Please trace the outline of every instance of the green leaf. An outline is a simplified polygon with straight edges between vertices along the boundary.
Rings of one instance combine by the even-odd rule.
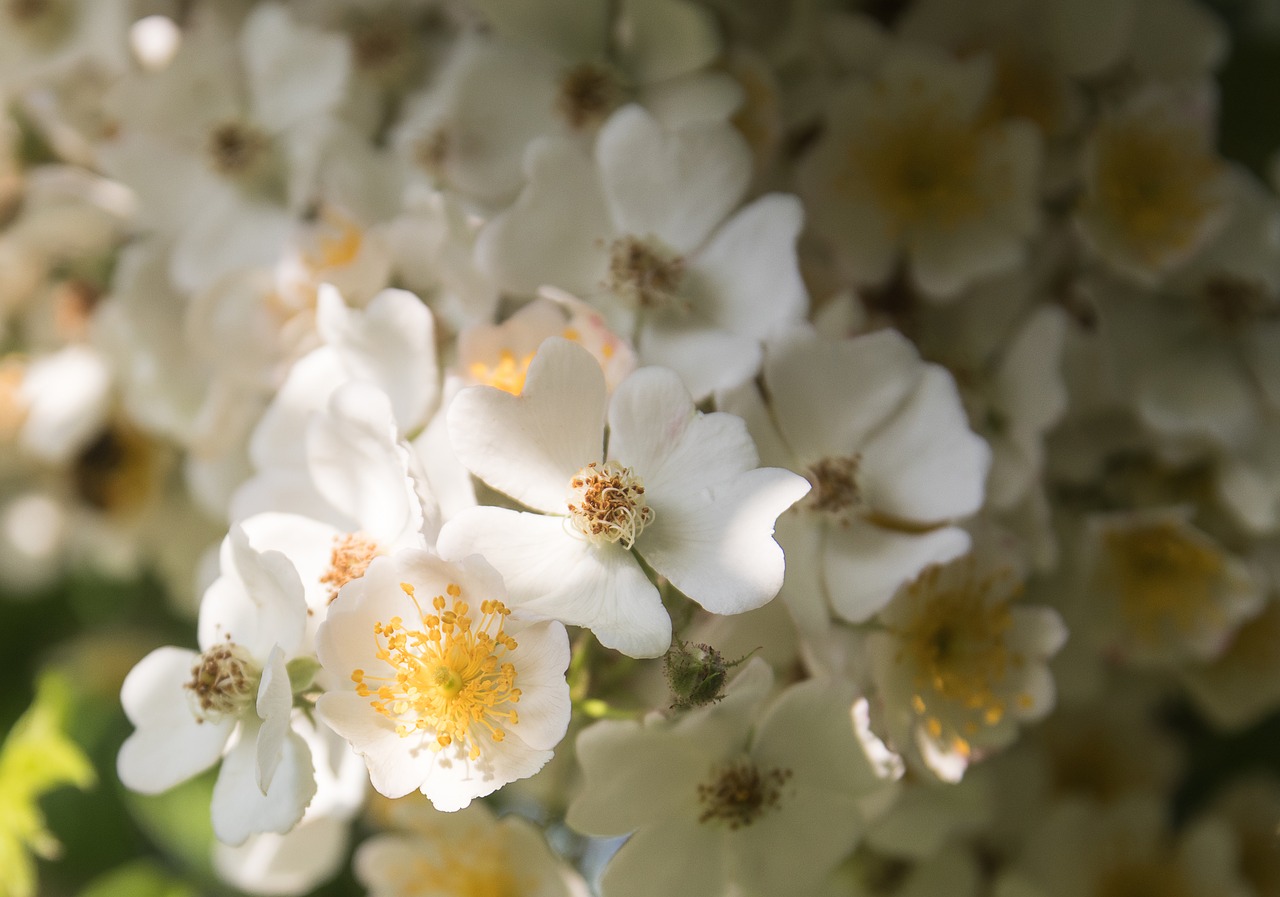
[[[72,695],[69,684],[57,674],[47,673],[41,677],[33,703],[18,720],[0,748],[0,897],[31,897],[35,891],[36,878],[33,854],[47,859],[57,857],[60,845],[48,830],[37,802],[43,794],[65,785],[87,788],[95,783],[96,777],[89,760],[65,732],[67,716],[71,707]]]

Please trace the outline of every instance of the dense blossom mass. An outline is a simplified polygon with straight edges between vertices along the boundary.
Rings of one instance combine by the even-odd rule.
[[[130,797],[176,874],[215,874],[248,894],[308,894],[344,870],[372,895],[1043,897],[1278,895],[1280,783],[1204,769],[1181,735],[1235,737],[1280,711],[1280,205],[1274,184],[1219,151],[1217,73],[1229,54],[1227,25],[1200,0],[158,0],[0,2],[0,584],[6,597],[47,592],[66,582],[148,581],[165,587],[145,635],[87,633],[69,651],[119,695],[126,737],[110,747],[120,783],[154,801],[178,791],[214,840],[175,850],[155,804]],[[34,801],[46,781],[89,781],[62,735],[19,733],[60,747],[47,774],[18,789],[0,750],[0,897],[33,894],[28,850],[53,850]],[[34,642],[62,637],[47,614]]]

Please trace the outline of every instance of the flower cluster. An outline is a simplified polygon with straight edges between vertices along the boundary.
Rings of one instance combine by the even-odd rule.
[[[1280,820],[1280,788],[1239,787],[1168,818],[1185,759],[1168,711],[1235,733],[1280,710],[1280,204],[1274,187],[1218,152],[1214,73],[1227,53],[1225,26],[1197,0],[941,0],[853,4],[800,0],[189,0],[43,0],[0,5],[0,583],[17,593],[77,572],[159,575],[194,644],[139,651],[119,695],[133,730],[118,751],[117,776],[132,791],[159,794],[216,766],[210,809],[218,874],[250,893],[305,894],[336,873],[352,832],[380,831],[357,846],[352,869],[371,894],[686,895],[1119,895],[1138,887],[1181,895],[1266,893],[1280,874],[1275,851],[1247,861],[1259,819]]]

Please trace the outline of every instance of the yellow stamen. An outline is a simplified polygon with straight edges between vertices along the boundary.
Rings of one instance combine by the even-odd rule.
[[[373,698],[370,704],[378,713],[396,722],[396,731],[402,738],[418,731],[435,737],[430,748],[437,750],[456,745],[474,761],[482,756],[481,740],[504,741],[507,727],[519,724],[516,708],[521,692],[516,686],[516,668],[505,656],[518,647],[516,641],[502,630],[505,617],[511,612],[501,601],[481,601],[479,622],[472,620],[470,605],[461,599],[461,588],[450,583],[445,595],[434,596],[429,613],[419,605],[413,585],[401,582],[401,588],[417,608],[419,628],[409,628],[400,616],[374,625],[377,658],[391,668],[391,676],[373,676],[358,668],[351,676],[359,695]]]
[[[500,353],[498,361],[492,366],[479,361],[473,362],[469,365],[469,372],[474,380],[478,383],[491,386],[516,396],[522,392],[529,367],[535,354],[531,352],[519,358],[509,349],[504,348]]]

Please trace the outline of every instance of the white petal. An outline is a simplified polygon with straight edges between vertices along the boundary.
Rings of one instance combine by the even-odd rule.
[[[437,547],[444,558],[457,558],[478,552],[502,574],[514,607],[592,630],[601,643],[634,657],[655,657],[665,652],[671,640],[671,622],[655,588],[632,555],[616,543],[595,545],[570,530],[567,520],[483,506],[465,512],[442,527]]]
[[[263,832],[285,833],[298,823],[317,788],[309,749],[305,741],[294,732],[290,732],[282,744],[281,758],[270,788],[264,795],[257,786],[257,726],[246,722],[242,729],[240,740],[226,756],[214,787],[211,808],[214,833],[221,842],[233,845],[241,844],[252,834]]]
[[[823,561],[829,600],[838,615],[851,622],[864,622],[886,605],[900,585],[913,578],[930,563],[941,563],[961,555],[970,547],[970,536],[958,527],[946,527],[919,534],[913,534],[890,530],[855,520],[846,528],[833,526],[828,529]]]
[[[530,365],[522,394],[516,397],[492,387],[480,386],[461,390],[447,410],[450,439],[460,461],[485,482],[530,507],[553,513],[565,513],[570,479],[589,462],[601,460],[606,385],[601,368],[588,351],[565,339],[553,338],[545,341]]]
[[[327,284],[320,287],[317,299],[317,329],[327,345],[334,348],[348,376],[375,384],[389,397],[397,421],[402,431],[409,433],[423,425],[428,411],[439,399],[439,374],[436,366],[434,321],[429,309],[417,296],[404,290],[390,289],[378,293],[362,311],[348,309],[335,288]]]
[[[724,851],[723,841],[729,836],[713,825],[698,823],[696,815],[692,811],[684,817],[647,827],[637,832],[622,847],[606,867],[601,883],[602,892],[614,897],[649,897],[655,893],[674,897],[693,897],[743,892],[730,890],[722,855]]]
[[[121,702],[128,718],[138,729],[122,744],[117,763],[117,771],[123,783],[132,790],[150,794],[162,792],[213,765],[220,756],[235,725],[234,719],[211,723],[198,721],[192,714],[184,685],[189,680],[199,656],[194,652],[174,647],[161,647],[146,655],[129,673],[122,686]]]
[[[517,639],[518,649],[509,655],[517,671],[516,683],[521,692],[517,707],[520,722],[510,730],[527,746],[541,750],[551,749],[563,739],[570,719],[571,705],[568,686],[565,677],[570,657],[568,637],[563,625],[553,620],[522,628],[507,626],[508,632]]]
[[[318,717],[349,742],[354,750],[365,758],[373,788],[386,797],[399,798],[418,789],[430,768],[434,755],[425,743],[411,741],[415,736],[403,739],[395,733],[395,723],[371,709],[368,698],[363,698],[352,691],[343,692],[331,691],[320,696],[316,705]]]
[[[690,394],[700,402],[715,391],[733,388],[755,377],[759,370],[764,351],[756,337],[745,337],[710,326],[698,319],[677,315],[650,316],[645,320],[637,341],[638,353],[644,363],[669,368],[677,373]]]
[[[719,35],[715,19],[711,11],[684,0],[624,0],[621,11],[616,48],[621,66],[634,81],[641,83],[655,82],[679,76],[706,66],[714,60],[720,49]]]
[[[262,721],[256,741],[256,759],[257,785],[263,795],[267,794],[283,754],[283,742],[289,730],[290,716],[292,705],[292,692],[283,652],[278,645],[273,647],[264,665],[256,702],[256,713]]]
[[[884,330],[849,340],[822,340],[800,331],[767,347],[764,369],[779,429],[787,442],[805,463],[827,457],[847,457],[859,450],[869,433],[891,416],[916,386],[923,368],[914,346],[897,331]]]
[[[668,133],[641,107],[632,105],[620,109],[603,126],[597,138],[596,152],[608,205],[618,231],[638,237],[656,237],[678,253],[688,253],[701,244],[719,221],[738,203],[746,189],[752,166],[750,151],[742,137],[727,123],[699,123]]]
[[[742,419],[723,413],[702,414],[695,409],[692,399],[678,377],[668,370],[652,367],[637,371],[620,384],[609,406],[609,441],[607,457],[631,468],[642,479],[649,502],[678,502],[703,490],[729,482],[737,475],[758,465],[756,451]]]
[[[985,441],[969,430],[968,421],[951,375],[944,369],[930,364],[903,408],[867,442],[858,470],[858,484],[868,506],[902,520],[932,522],[967,516],[981,508],[991,453]]]
[[[255,9],[246,22],[241,38],[241,46],[248,75],[256,119],[274,131],[282,131],[305,118],[317,115],[338,103],[345,89],[350,67],[350,52],[346,40],[339,36],[295,24],[283,6],[275,4],[263,4]]]
[[[312,417],[305,434],[306,462],[317,491],[333,506],[355,521],[357,528],[383,545],[389,545],[405,533],[420,530],[424,512],[415,492],[415,484],[410,474],[408,448],[399,442],[391,407],[382,391],[365,383],[349,383],[332,393],[328,414]]]
[[[676,506],[665,506],[654,500],[655,519],[642,534],[635,547],[649,565],[694,601],[713,613],[731,614],[753,609],[774,598],[783,583],[784,555],[772,536],[777,517],[809,491],[810,483],[792,472],[774,468],[760,468],[746,472],[723,486],[705,488]]]
[[[493,278],[499,286],[514,293],[532,295],[543,284],[554,284],[580,296],[593,292],[603,280],[607,263],[606,245],[615,236],[595,165],[590,157],[576,143],[548,138],[531,143],[525,159],[526,186],[514,204],[488,222],[477,238],[475,249],[477,264]]]
[[[299,648],[305,631],[307,609],[301,581],[288,558],[276,551],[257,552],[250,544],[243,528],[233,525],[222,545],[222,575],[210,587],[202,600],[198,629],[199,644],[206,649],[227,639],[246,648],[259,663],[263,662],[277,643],[288,657],[293,656]]]
[[[802,320],[808,308],[808,293],[800,276],[796,254],[796,242],[803,224],[803,209],[797,197],[770,193],[740,210],[713,235],[706,247],[691,260],[685,286],[699,313],[726,330],[762,339],[772,335],[782,326]]]

